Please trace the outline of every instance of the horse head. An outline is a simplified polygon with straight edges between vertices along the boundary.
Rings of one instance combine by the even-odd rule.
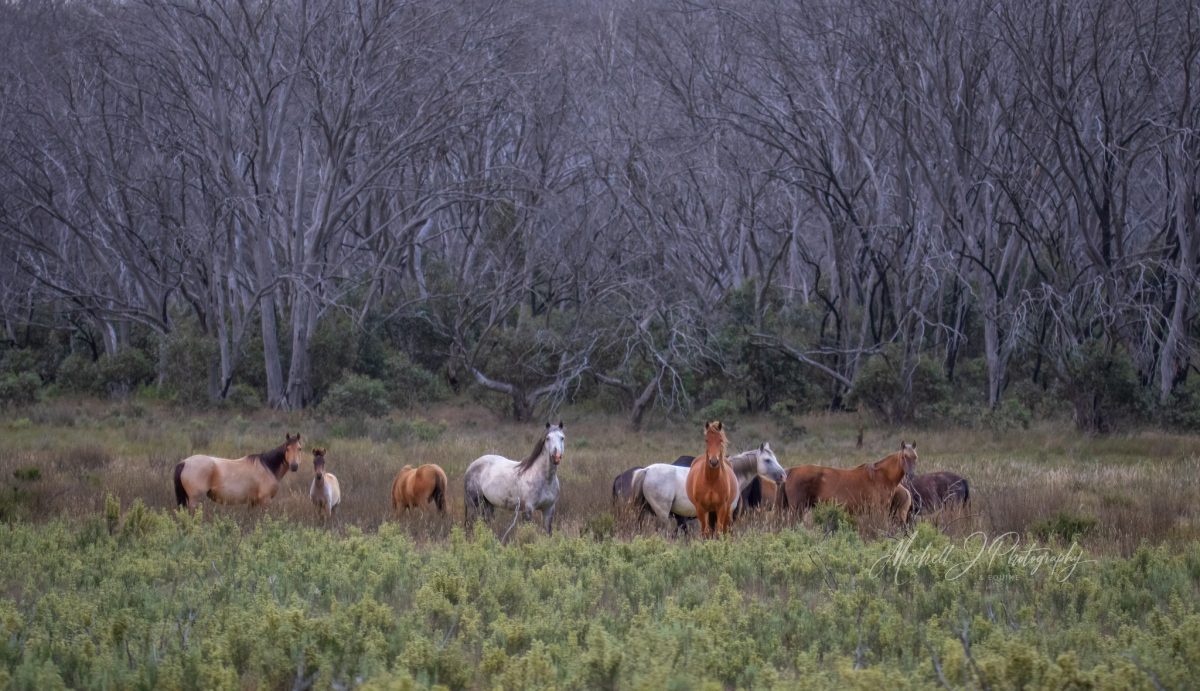
[[[562,457],[565,450],[565,435],[563,422],[561,421],[555,426],[547,421],[546,428],[545,447],[553,464],[556,466],[561,463]]]
[[[901,440],[900,454],[902,462],[905,477],[910,477],[915,476],[915,471],[918,458],[916,448],[915,442],[906,442]]]
[[[713,468],[717,467],[726,457],[727,438],[725,433],[723,424],[718,420],[710,420],[705,425],[705,442],[706,446],[705,455],[708,465]]]
[[[323,480],[325,465],[325,460],[326,448],[312,448],[313,458],[313,464],[317,482],[319,482]]]
[[[292,472],[298,471],[302,448],[301,441],[301,436],[298,432],[294,435],[287,433],[284,448],[284,459],[289,465]]]
[[[758,452],[758,475],[769,479],[778,484],[783,482],[786,476],[786,472],[779,463],[773,451],[767,442],[763,442]]]

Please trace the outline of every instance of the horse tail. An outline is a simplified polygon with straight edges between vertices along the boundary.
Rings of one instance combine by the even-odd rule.
[[[962,499],[963,506],[969,508],[970,498],[970,494],[969,485],[968,481],[963,477],[960,481],[962,485],[963,493],[963,501]]]
[[[175,466],[174,473],[174,485],[177,502],[179,507],[187,507],[189,503],[189,497],[182,480],[182,474],[186,463],[182,461]]]
[[[448,479],[441,467],[434,465],[435,475],[435,482],[433,491],[431,498],[435,503],[439,512],[445,513],[445,496]]]
[[[643,489],[646,473],[646,468],[641,468],[634,472],[630,487],[629,501],[633,503],[640,509],[639,516],[643,515],[646,513],[654,514],[653,510],[649,503],[644,496]]]

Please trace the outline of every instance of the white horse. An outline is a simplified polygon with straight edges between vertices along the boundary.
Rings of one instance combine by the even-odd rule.
[[[539,440],[528,457],[519,462],[497,455],[484,455],[471,463],[464,476],[465,518],[469,525],[474,515],[490,519],[496,506],[514,511],[514,525],[519,515],[530,521],[534,510],[542,511],[543,524],[548,534],[552,533],[552,521],[560,489],[557,471],[565,449],[565,435],[562,421],[556,426],[547,423],[545,436]]]
[[[687,495],[685,484],[690,468],[666,464],[653,464],[635,472],[632,485],[631,498],[636,502],[640,497],[655,515],[668,527],[673,523],[672,515],[685,518],[696,518],[697,512]],[[764,442],[760,447],[728,458],[738,482],[738,490],[730,509],[736,509],[742,493],[757,475],[780,484],[786,474],[768,443]]]

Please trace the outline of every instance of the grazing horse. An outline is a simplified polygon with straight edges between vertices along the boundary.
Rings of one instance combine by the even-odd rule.
[[[436,464],[426,464],[414,469],[411,465],[404,466],[394,479],[391,492],[393,511],[398,512],[413,507],[420,508],[430,503],[434,504],[440,513],[445,513],[445,494],[448,480],[444,470]]]
[[[794,510],[802,513],[821,500],[843,504],[852,513],[859,513],[875,508],[882,508],[894,512],[904,510],[904,504],[912,499],[897,491],[905,477],[913,473],[917,462],[916,446],[902,441],[900,450],[878,461],[847,469],[808,465],[789,468],[782,488],[777,497],[777,506]],[[906,517],[907,510],[898,516],[902,522]]]
[[[174,471],[174,485],[179,507],[191,507],[198,497],[205,494],[212,500],[221,504],[248,504],[255,506],[268,504],[277,492],[280,482],[289,470],[298,471],[301,451],[301,435],[288,433],[284,444],[272,450],[232,460],[203,455],[193,455],[177,464]]]
[[[912,516],[935,511],[952,505],[969,506],[970,494],[968,481],[960,475],[946,471],[940,471],[907,478],[905,483],[912,496]]]
[[[310,487],[309,496],[318,509],[324,513],[327,519],[332,518],[334,511],[340,503],[341,499],[340,483],[334,475],[325,471],[325,460],[326,448],[313,448],[314,479]]]
[[[689,456],[683,456],[674,464],[653,464],[636,473],[632,493],[632,499],[641,503],[643,511],[654,514],[663,524],[669,524],[673,516],[678,530],[697,517],[696,509],[688,498],[686,487],[690,466],[681,467],[684,459],[693,459]],[[742,502],[757,481],[762,481],[763,486],[782,481],[785,473],[768,443],[764,442],[760,447],[728,458],[736,476],[740,493],[733,508],[735,517],[742,510]]]
[[[472,517],[480,515],[490,519],[496,506],[514,511],[514,525],[519,515],[530,521],[534,510],[542,511],[543,526],[549,535],[552,531],[552,522],[560,489],[557,471],[565,449],[565,434],[561,420],[556,427],[547,422],[546,432],[526,458],[519,462],[497,455],[484,455],[472,462],[464,474],[465,519],[469,525]]]
[[[685,486],[687,497],[694,507],[700,523],[701,535],[707,537],[729,530],[733,507],[738,497],[738,485],[737,478],[726,456],[727,439],[721,421],[713,420],[705,424],[705,451],[702,457],[695,459],[689,469]]]

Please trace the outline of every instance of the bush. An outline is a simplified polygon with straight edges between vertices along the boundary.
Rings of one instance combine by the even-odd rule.
[[[1068,512],[1060,512],[1052,518],[1044,520],[1034,525],[1031,529],[1031,533],[1044,540],[1056,538],[1068,543],[1076,541],[1080,537],[1087,535],[1095,529],[1097,522],[1095,518],[1075,515]]]
[[[697,411],[694,417],[694,421],[701,424],[711,420],[720,420],[728,428],[732,430],[739,411],[737,404],[727,399],[716,399],[704,407]]]
[[[851,404],[861,405],[878,415],[885,423],[894,424],[913,421],[925,423],[936,416],[948,395],[949,389],[940,366],[926,358],[921,358],[914,369],[911,379],[911,393],[906,394],[900,365],[901,357],[896,348],[889,348],[887,352],[872,356],[859,371],[849,397]]]
[[[1200,377],[1193,376],[1175,388],[1167,404],[1161,408],[1159,416],[1166,426],[1183,431],[1192,431],[1200,429]]]
[[[36,401],[38,391],[42,382],[36,373],[27,371],[17,374],[10,374],[0,375],[0,406],[7,407],[16,407],[28,405]]]
[[[125,397],[140,385],[150,382],[154,377],[155,371],[153,365],[144,352],[135,348],[127,348],[114,355],[106,355],[99,360],[97,381],[100,388],[114,396]]]
[[[263,397],[260,391],[251,385],[243,383],[239,383],[231,386],[227,395],[223,402],[221,407],[237,411],[248,412],[258,409],[263,403]]]
[[[415,363],[405,353],[394,353],[386,358],[384,370],[384,381],[390,388],[390,401],[394,407],[407,408],[430,403],[446,399],[450,392],[444,381],[436,374]]]
[[[203,405],[209,402],[209,388],[210,366],[218,355],[217,345],[213,339],[205,336],[183,334],[176,332],[166,342],[164,367],[165,371],[164,384],[170,391],[176,401],[190,405]]]
[[[363,417],[381,417],[387,414],[390,409],[388,390],[384,383],[378,380],[359,375],[350,375],[340,382],[332,386],[319,406],[320,411],[327,415],[344,418]]]
[[[1073,404],[1076,426],[1080,431],[1104,433],[1128,419],[1140,417],[1148,407],[1146,393],[1141,386],[1135,366],[1126,351],[1121,347],[1093,339],[1085,345],[1068,364],[1066,392]]]
[[[55,380],[57,384],[63,391],[81,394],[97,394],[102,392],[99,383],[99,369],[97,363],[87,356],[76,353],[70,355],[61,362],[57,371]]]

